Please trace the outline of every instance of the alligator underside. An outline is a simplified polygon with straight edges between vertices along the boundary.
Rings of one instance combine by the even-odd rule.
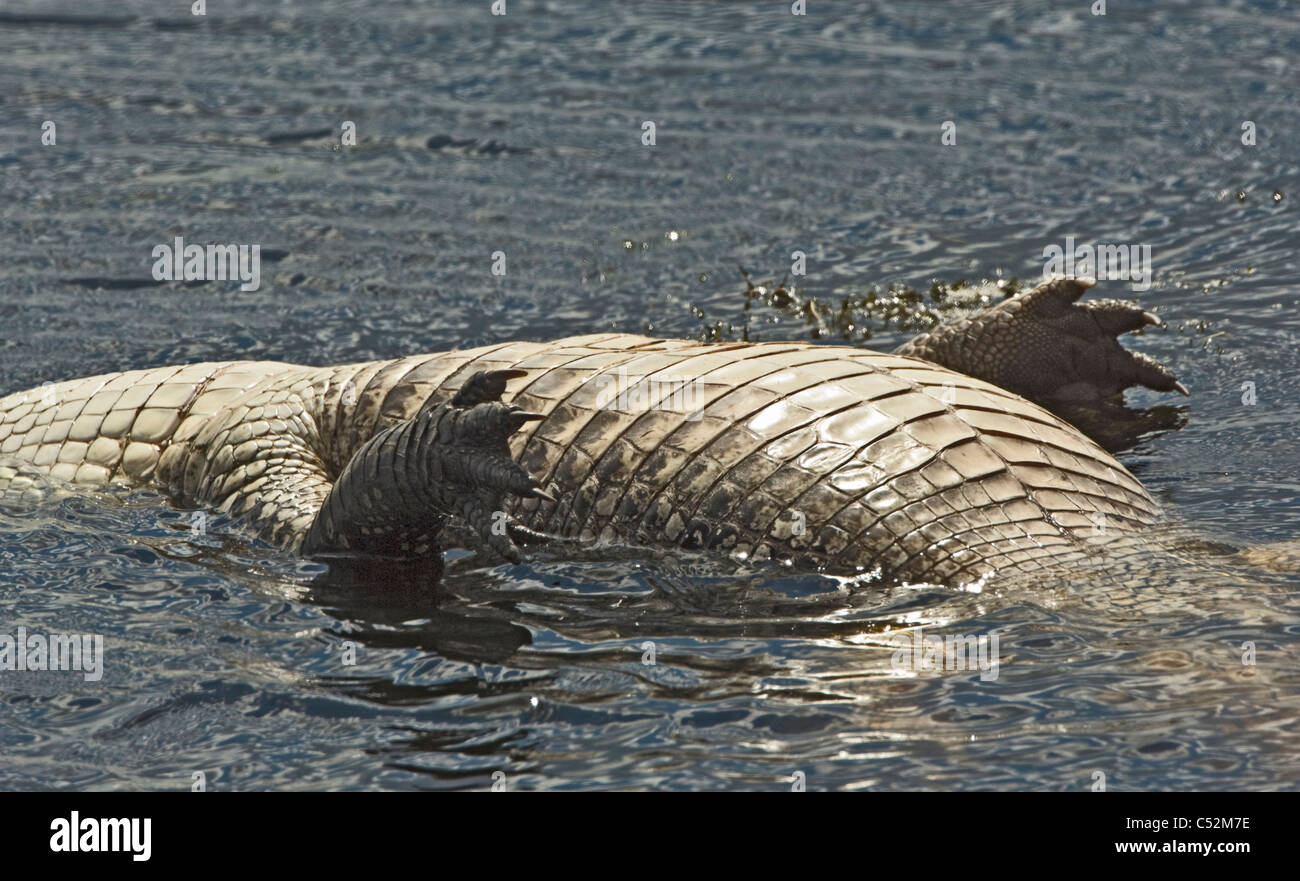
[[[209,505],[245,517],[265,536],[289,548],[298,546],[339,473],[359,447],[376,432],[413,417],[428,400],[445,401],[479,369],[519,368],[526,374],[510,382],[503,398],[544,416],[510,438],[513,457],[556,499],[510,499],[510,514],[534,530],[582,539],[701,546],[749,560],[785,560],[847,572],[877,569],[892,577],[960,584],[1000,569],[1043,569],[1090,554],[1103,539],[1134,535],[1157,518],[1157,508],[1142,486],[1109,454],[1068,424],[1011,392],[924,361],[839,346],[781,343],[715,345],[600,333],[545,343],[515,343],[325,369],[267,362],[220,362],[113,374],[44,386],[0,399],[0,455],[77,484],[157,484],[185,505]],[[0,465],[0,477],[14,487],[15,469]]]

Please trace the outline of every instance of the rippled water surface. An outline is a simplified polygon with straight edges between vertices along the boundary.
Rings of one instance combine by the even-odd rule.
[[[831,302],[877,285],[1037,276],[1044,244],[1079,241],[1150,244],[1156,273],[1140,300],[1170,325],[1132,344],[1171,365],[1194,394],[1187,400],[1130,392],[1131,407],[1172,406],[1178,429],[1146,435],[1119,454],[1177,521],[1233,546],[1300,538],[1297,244],[1300,240],[1300,10],[1291,2],[1113,3],[1102,18],[1085,3],[811,3],[803,18],[779,3],[511,2],[501,18],[484,2],[215,2],[194,18],[183,3],[10,0],[0,12],[0,237],[0,394],[75,376],[195,360],[253,358],[330,363],[612,329],[694,337],[711,325],[753,339],[808,338],[807,326],[774,309],[746,309],[738,267],[779,279],[797,248],[809,256],[804,291]],[[706,554],[597,549],[510,567],[452,551],[440,593],[317,581],[322,569],[254,541],[225,520],[192,537],[189,517],[148,490],[69,494],[52,485],[41,503],[0,507],[0,631],[99,633],[106,639],[106,674],[96,683],[70,673],[0,673],[0,788],[185,788],[200,770],[212,789],[488,788],[499,771],[510,788],[788,788],[799,771],[810,789],[1090,789],[1100,771],[1110,789],[1300,788],[1300,575],[1148,572],[1128,586],[991,584],[980,594],[918,586],[849,590],[816,575],[742,568]],[[150,250],[180,234],[190,241],[261,243],[263,287],[250,294],[224,283],[153,283]],[[890,637],[920,627],[928,635],[997,635],[1000,675],[894,670]],[[336,148],[343,120],[356,122],[358,146]],[[871,345],[893,347],[908,335],[884,328]],[[956,146],[939,144],[943,122],[956,122]],[[489,272],[493,251],[507,254],[506,276]],[[56,123],[57,144],[41,145],[43,121]],[[645,120],[657,124],[655,146],[640,142]],[[1258,143],[1242,145],[1242,122],[1254,122]],[[1101,295],[1134,295],[1115,281]]]

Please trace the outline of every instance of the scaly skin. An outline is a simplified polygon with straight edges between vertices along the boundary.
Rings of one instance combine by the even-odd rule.
[[[597,334],[543,343],[520,342],[378,362],[321,368],[269,362],[222,362],[112,374],[42,387],[0,399],[0,483],[22,484],[5,455],[77,484],[155,484],[186,505],[205,505],[246,517],[267,539],[312,554],[436,555],[438,531],[449,516],[465,517],[494,550],[517,561],[515,542],[541,534],[712,547],[748,559],[783,559],[845,571],[881,567],[888,576],[959,584],[1002,569],[1038,571],[1088,557],[1099,526],[1114,540],[1134,539],[1158,517],[1155,502],[1121,464],[1068,424],[1004,388],[915,358],[805,343],[707,344],[620,334]],[[1056,281],[1019,298],[1023,317],[1048,309],[1058,322],[1087,284]],[[1134,323],[1130,317],[1100,326],[1119,333]],[[1123,380],[1109,365],[1097,386]],[[1088,314],[1120,315],[1113,305]]]

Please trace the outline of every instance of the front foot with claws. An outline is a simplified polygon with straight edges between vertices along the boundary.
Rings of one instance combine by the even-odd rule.
[[[358,450],[339,477],[307,534],[303,549],[307,554],[359,553],[398,556],[405,554],[432,555],[440,550],[438,536],[450,515],[466,521],[489,547],[514,564],[523,560],[515,541],[536,542],[546,537],[510,520],[504,509],[508,495],[554,500],[510,455],[508,438],[528,422],[546,418],[500,400],[508,380],[525,375],[523,370],[494,370],[476,372],[447,404],[427,405],[413,418],[376,435]]]

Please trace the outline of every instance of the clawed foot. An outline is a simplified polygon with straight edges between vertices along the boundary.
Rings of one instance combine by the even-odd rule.
[[[1131,302],[1109,299],[1075,302],[1096,282],[1090,279],[1054,279],[970,318],[946,324],[922,335],[896,350],[896,354],[918,357],[995,384],[1046,406],[1056,402],[1087,402],[1112,398],[1135,384],[1159,391],[1177,391],[1187,396],[1188,391],[1168,368],[1146,354],[1125,350],[1115,337],[1149,325],[1164,326],[1160,319]]]
[[[384,556],[435,556],[448,517],[457,516],[470,525],[491,548],[513,563],[522,561],[515,539],[535,541],[540,535],[510,521],[504,509],[507,495],[554,500],[511,456],[507,440],[525,424],[545,417],[500,400],[509,379],[525,375],[521,370],[479,371],[468,380],[449,403],[426,405],[415,417],[374,436],[357,451],[336,480],[303,541],[303,553],[318,556],[370,554]]]
[[[547,537],[511,520],[504,510],[507,495],[555,500],[511,457],[507,439],[527,422],[546,418],[499,400],[509,379],[526,375],[522,370],[479,371],[470,378],[449,403],[436,407],[428,415],[433,433],[428,451],[429,483],[435,506],[464,519],[489,547],[514,564],[523,560],[516,542],[533,545]]]

